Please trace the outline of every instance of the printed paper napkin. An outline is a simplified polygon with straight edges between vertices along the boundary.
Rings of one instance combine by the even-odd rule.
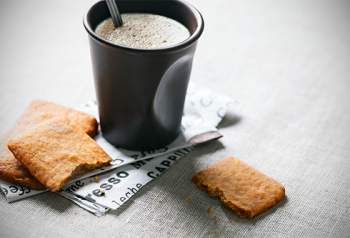
[[[130,151],[115,147],[110,144],[100,135],[95,138],[98,144],[111,156],[113,160],[111,165],[91,172],[74,180],[67,184],[59,194],[96,215],[102,215],[110,209],[116,209],[128,200],[145,185],[162,174],[177,160],[192,151],[192,146],[197,144],[216,139],[222,137],[216,128],[226,113],[227,109],[232,101],[228,98],[205,89],[198,89],[195,85],[191,84],[188,90],[182,122],[181,132],[177,139],[167,146],[156,150],[144,151]],[[0,188],[9,203],[47,191],[33,190],[23,186],[12,184],[0,180]],[[96,102],[92,102],[85,105],[80,109],[96,116],[98,115]]]

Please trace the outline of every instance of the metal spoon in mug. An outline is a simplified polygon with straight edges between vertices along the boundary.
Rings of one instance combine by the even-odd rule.
[[[123,22],[119,11],[115,0],[106,0],[106,1],[109,11],[111,15],[112,21],[114,25],[115,28],[117,28],[123,25]]]

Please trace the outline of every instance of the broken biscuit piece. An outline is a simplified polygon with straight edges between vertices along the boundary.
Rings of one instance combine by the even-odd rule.
[[[207,191],[210,195],[218,197],[224,204],[236,212],[239,216],[247,218],[252,218],[262,213],[268,209],[274,206],[285,197],[285,189],[280,183],[258,171],[241,161],[232,157],[228,157],[211,165],[205,170],[199,172],[193,176],[192,180],[198,187]]]
[[[12,159],[0,160],[0,178],[11,183],[17,184],[32,188],[33,189],[40,190],[44,189],[44,186],[37,181],[21,164],[20,162],[15,159],[10,151],[9,152],[6,146],[6,150],[2,148],[3,152],[0,152],[0,157],[4,157]],[[5,148],[4,144],[0,146]]]
[[[22,115],[17,125],[17,126],[22,127],[34,126],[44,121],[58,117],[67,119],[67,123],[73,127],[79,128],[92,137],[96,134],[98,127],[98,123],[94,117],[86,113],[54,103],[41,100],[35,100],[31,102],[31,103]]]
[[[8,147],[14,155],[28,170],[39,182],[52,191],[57,191],[61,189],[70,178],[74,175],[106,165],[110,163],[111,159],[97,143],[82,130],[70,126],[67,120],[56,118],[40,124],[34,127],[20,135],[9,140]]]
[[[44,186],[37,181],[20,163],[7,148],[7,143],[10,138],[23,132],[31,127],[56,117],[65,118],[68,124],[76,128],[80,128],[89,135],[92,136],[96,134],[98,127],[98,123],[94,117],[83,112],[56,104],[54,103],[41,100],[34,100],[27,108],[17,122],[16,126],[3,137],[0,142],[0,178],[12,183],[26,186],[33,189],[44,189]]]

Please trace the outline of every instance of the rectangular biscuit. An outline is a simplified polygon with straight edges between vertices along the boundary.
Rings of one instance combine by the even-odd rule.
[[[4,136],[0,142],[0,178],[12,183],[23,185],[35,189],[42,189],[44,188],[27,170],[21,163],[16,160],[12,153],[8,150],[7,145],[8,140],[13,136],[21,133],[31,127],[56,117],[65,118],[71,126],[80,128],[91,136],[96,134],[98,127],[96,119],[92,116],[82,112],[50,102],[39,100],[34,100],[27,108],[17,122],[15,127]]]
[[[39,182],[52,191],[59,191],[69,179],[75,174],[100,167],[110,163],[111,159],[98,144],[83,131],[81,129],[70,126],[67,120],[56,118],[33,127],[20,135],[9,140],[8,147],[14,155],[29,171]]]
[[[198,187],[207,191],[211,195],[217,197],[227,206],[236,212],[240,217],[252,218],[262,213],[275,205],[283,199],[285,195],[285,189],[280,183],[258,171],[241,161],[232,157],[228,157],[215,163],[204,170],[197,173],[193,176],[192,180]]]
[[[37,125],[37,124],[56,117],[66,118],[69,125],[80,128],[86,133],[92,137],[96,134],[98,127],[98,123],[94,117],[86,113],[54,103],[41,100],[33,100],[27,108],[20,118],[16,126],[23,130],[23,127],[27,127],[33,125]]]
[[[8,159],[2,160],[0,160],[0,178],[11,183],[16,184],[17,184],[29,187],[33,189],[40,190],[44,189],[44,186],[37,181],[23,166],[20,162],[16,160],[10,151],[6,148],[6,152],[1,152],[0,157],[4,157]],[[5,146],[1,145],[3,147],[5,147]]]

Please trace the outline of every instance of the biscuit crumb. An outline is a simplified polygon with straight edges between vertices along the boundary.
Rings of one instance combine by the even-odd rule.
[[[193,201],[191,197],[190,196],[185,199],[185,200],[188,204],[192,204]]]
[[[100,178],[99,176],[94,176],[94,182],[97,182],[95,183],[99,182]]]
[[[217,216],[214,216],[213,219],[214,224],[218,224],[219,218],[218,220]]]
[[[212,217],[214,212],[213,208],[212,207],[208,207],[207,212],[209,217]]]
[[[99,190],[101,195],[104,196],[105,196],[105,190],[100,188]]]

